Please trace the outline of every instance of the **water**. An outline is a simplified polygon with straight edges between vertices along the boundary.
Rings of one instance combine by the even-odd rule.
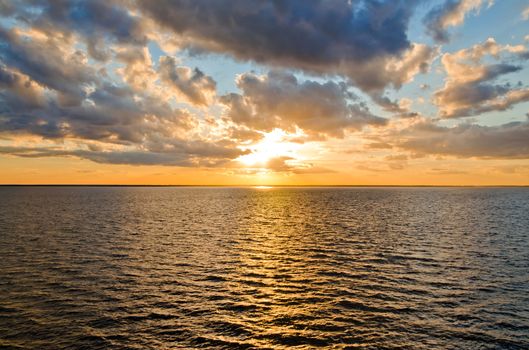
[[[168,188],[0,187],[0,348],[70,349],[274,348],[471,349],[529,349],[529,189],[517,188],[478,189],[452,188],[297,188],[266,189],[238,188]]]

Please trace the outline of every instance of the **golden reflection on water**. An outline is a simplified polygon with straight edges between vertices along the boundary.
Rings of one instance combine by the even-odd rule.
[[[260,190],[272,189],[275,187],[271,186],[259,185],[257,186],[253,186],[252,188]]]
[[[313,309],[322,306],[305,304],[302,307],[300,301],[306,297],[308,277],[307,260],[300,256],[304,251],[304,241],[299,237],[305,234],[303,222],[310,219],[310,212],[303,213],[296,196],[287,191],[280,191],[277,196],[260,195],[249,199],[238,233],[241,237],[237,246],[239,257],[237,273],[240,279],[232,285],[233,293],[246,296],[244,304],[255,308],[256,312],[247,318],[247,322],[267,325],[266,329],[261,329],[262,337],[252,340],[252,345],[259,347],[271,346],[269,339],[293,339],[308,336],[303,330],[297,329],[293,321],[297,319],[309,318]],[[272,186],[256,186],[253,188],[268,190]]]
[[[0,238],[0,344],[32,348],[41,343],[43,348],[79,347],[96,348],[277,348],[399,348],[527,348],[527,329],[523,325],[527,310],[529,231],[528,196],[506,190],[280,188],[268,186],[249,188],[228,188],[38,189],[27,193],[13,189],[5,190],[0,205],[0,228],[9,228]]]

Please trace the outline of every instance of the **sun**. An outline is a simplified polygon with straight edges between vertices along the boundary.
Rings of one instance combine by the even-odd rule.
[[[289,135],[284,131],[280,129],[275,129],[271,132],[267,133],[261,141],[247,148],[252,152],[236,159],[247,166],[263,167],[272,159],[280,157],[290,157],[294,158],[296,152],[300,146],[299,144],[287,141]]]

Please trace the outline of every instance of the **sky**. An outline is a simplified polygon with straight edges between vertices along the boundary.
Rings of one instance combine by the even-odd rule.
[[[194,185],[529,185],[529,0],[181,0],[0,0],[0,184],[139,184]]]

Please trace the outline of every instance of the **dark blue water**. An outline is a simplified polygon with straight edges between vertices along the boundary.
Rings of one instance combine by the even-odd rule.
[[[459,349],[529,349],[529,188],[286,188],[262,190],[247,188],[172,188],[0,187],[0,347],[26,349],[70,349],[274,348]]]

